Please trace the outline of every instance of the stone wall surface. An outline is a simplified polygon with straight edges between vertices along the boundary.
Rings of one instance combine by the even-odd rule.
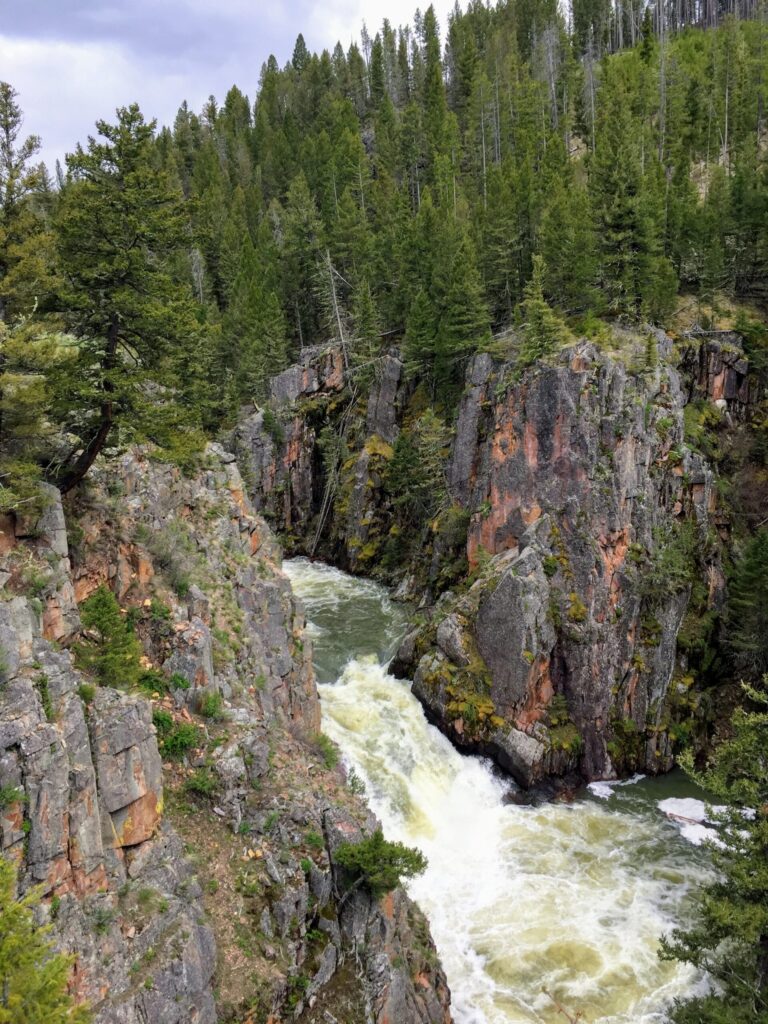
[[[677,637],[688,608],[690,585],[667,569],[686,545],[699,549],[698,572],[709,580],[711,608],[723,603],[724,579],[717,552],[707,545],[708,531],[727,529],[718,511],[713,472],[685,437],[684,412],[689,403],[709,404],[726,425],[742,420],[750,406],[752,385],[738,335],[720,332],[674,339],[655,327],[631,331],[617,325],[606,348],[584,340],[525,370],[483,352],[469,361],[456,415],[446,472],[449,499],[468,522],[465,551],[467,570],[445,594],[438,583],[452,554],[439,536],[425,531],[425,551],[417,562],[386,569],[401,594],[418,600],[431,621],[406,640],[394,669],[414,679],[414,690],[433,720],[461,747],[489,753],[525,786],[574,772],[591,779],[634,771],[666,771],[673,764],[670,726],[677,712]],[[321,500],[329,486],[317,451],[320,432],[338,425],[355,395],[352,384],[346,394],[314,392],[284,399],[275,409],[287,429],[284,440],[271,440],[267,459],[258,413],[239,427],[239,453],[260,468],[248,480],[257,506],[289,528],[291,541],[300,551],[318,547],[327,558],[354,572],[375,572],[393,510],[382,486],[382,471],[408,415],[409,387],[395,353],[388,353],[379,366],[329,515],[323,518]]]
[[[41,917],[51,921],[58,946],[76,955],[71,988],[93,1007],[95,1024],[212,1024],[216,1021],[316,1020],[351,1005],[358,1021],[422,1024],[450,1021],[450,997],[423,918],[402,892],[383,903],[359,893],[360,928],[346,929],[323,818],[333,811],[357,837],[376,824],[318,745],[319,705],[303,614],[280,567],[281,551],[265,522],[254,512],[233,456],[214,444],[191,476],[141,450],[103,461],[65,507],[52,487],[42,516],[3,520],[0,549],[2,682],[0,686],[0,787],[9,797],[0,808],[0,847],[19,867],[19,887],[42,886]],[[76,667],[72,651],[84,639],[77,606],[106,583],[142,641],[146,693],[102,687]],[[197,729],[195,745],[181,757],[161,759],[157,721]],[[330,359],[324,382],[336,372]]]

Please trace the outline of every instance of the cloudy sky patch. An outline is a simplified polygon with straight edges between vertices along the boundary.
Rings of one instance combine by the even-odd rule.
[[[290,59],[297,34],[302,31],[311,50],[331,49],[339,39],[345,49],[358,37],[364,21],[372,36],[386,16],[394,26],[411,22],[418,0],[326,0],[322,4],[306,0],[274,0],[270,4],[252,0],[148,0],[29,0],[24,4],[12,1],[0,24],[0,78],[16,87],[25,115],[24,131],[42,136],[42,156],[50,167],[79,141],[84,142],[98,118],[112,119],[115,108],[137,101],[147,117],[157,117],[160,123],[171,123],[182,99],[197,111],[211,93],[221,100],[234,83],[253,99],[262,64],[272,52],[281,66]],[[442,29],[445,25],[454,0],[436,0],[434,5]]]

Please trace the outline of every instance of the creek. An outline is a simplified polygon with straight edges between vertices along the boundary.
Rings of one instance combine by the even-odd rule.
[[[691,888],[709,872],[707,852],[688,842],[658,806],[664,799],[701,797],[681,774],[591,787],[572,802],[524,806],[508,801],[512,784],[485,759],[461,755],[427,719],[407,683],[391,676],[385,669],[407,627],[409,610],[391,600],[385,588],[324,565],[297,558],[283,565],[305,607],[321,697],[323,730],[339,745],[345,762],[365,784],[368,803],[381,821],[387,838],[419,847],[430,860],[426,873],[408,884],[409,893],[426,914],[451,988],[455,1024],[564,1024],[558,1003],[586,1024],[661,1024],[674,997],[688,996],[703,983],[689,966],[659,960],[659,939],[684,918]]]

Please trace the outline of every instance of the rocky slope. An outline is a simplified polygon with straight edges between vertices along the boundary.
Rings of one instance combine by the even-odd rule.
[[[671,768],[674,736],[697,713],[694,677],[677,641],[687,615],[703,619],[721,605],[725,591],[718,540],[728,526],[719,510],[712,471],[687,438],[685,425],[707,416],[717,430],[741,419],[750,402],[750,382],[738,337],[728,332],[674,340],[656,328],[634,333],[617,327],[599,345],[584,340],[521,374],[512,362],[480,354],[468,366],[445,473],[450,517],[464,529],[458,540],[438,522],[426,526],[417,558],[398,567],[402,593],[418,597],[429,621],[406,640],[395,667],[414,679],[414,690],[430,716],[460,746],[489,753],[525,787],[574,772],[589,779],[637,770],[657,772]],[[392,529],[392,503],[382,483],[399,431],[412,429],[419,403],[394,352],[383,358],[367,401],[358,399],[354,382],[345,383],[337,353],[317,351],[273,381],[270,408],[243,418],[235,442],[255,501],[302,551],[316,550],[352,571],[369,572],[378,564]],[[343,441],[345,456],[329,486],[328,427]],[[448,564],[458,565],[449,592],[440,593]]]
[[[0,834],[3,852],[19,864],[20,887],[43,886],[43,910],[61,947],[77,954],[71,986],[91,1003],[97,1024],[314,1021],[336,1019],[341,1024],[448,1024],[449,993],[422,915],[400,890],[379,903],[360,889],[347,899],[333,856],[340,842],[357,840],[376,825],[335,766],[334,751],[319,740],[319,706],[301,612],[280,569],[280,550],[264,521],[254,514],[232,456],[212,445],[201,470],[191,477],[138,451],[101,465],[64,513],[58,493],[51,488],[43,516],[9,518],[0,523],[0,641],[4,660],[0,699]],[[82,632],[77,606],[106,582],[143,642],[144,695],[97,686],[76,667],[69,648]]]

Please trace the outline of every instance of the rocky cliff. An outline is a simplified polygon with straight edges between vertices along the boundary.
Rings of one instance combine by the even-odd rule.
[[[658,329],[631,331],[616,327],[597,344],[585,340],[521,373],[512,361],[480,353],[469,364],[446,462],[447,509],[425,528],[416,558],[385,568],[402,593],[418,598],[429,621],[406,640],[394,667],[414,679],[414,690],[433,720],[460,746],[489,753],[525,787],[574,772],[591,779],[638,770],[657,772],[671,768],[674,738],[697,713],[696,681],[677,639],[688,615],[705,619],[722,604],[724,593],[719,542],[728,527],[718,508],[713,473],[685,430],[705,413],[716,430],[742,418],[751,398],[748,368],[737,337],[730,332],[675,340]],[[301,550],[320,552],[353,572],[380,571],[396,498],[381,485],[400,432],[412,430],[423,396],[404,380],[402,365],[394,352],[382,359],[369,394],[361,402],[355,382],[346,382],[331,352],[317,353],[274,381],[271,408],[243,418],[235,439],[257,505],[274,518]],[[330,430],[341,441],[342,455],[335,465],[328,457]]]
[[[21,889],[40,884],[44,894],[41,913],[53,926],[58,945],[76,955],[72,989],[93,1007],[96,1024],[315,1021],[357,1022],[448,1024],[449,995],[424,918],[400,890],[379,903],[360,889],[345,900],[333,854],[342,840],[354,841],[376,826],[319,736],[319,707],[302,613],[280,568],[280,550],[264,521],[254,514],[233,457],[213,445],[192,477],[139,451],[101,465],[64,511],[58,492],[50,488],[42,515],[4,519],[0,535],[2,683],[0,687],[0,837],[4,853],[18,863]],[[77,667],[70,649],[82,635],[78,606],[103,584],[108,584],[143,645],[141,685],[137,692],[100,686]]]

